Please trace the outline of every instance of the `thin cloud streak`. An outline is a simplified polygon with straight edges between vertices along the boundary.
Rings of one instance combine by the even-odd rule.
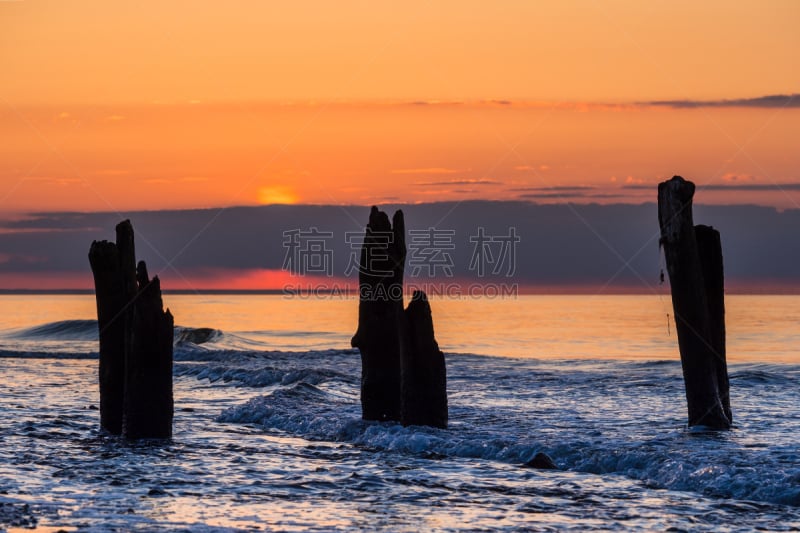
[[[733,107],[762,108],[800,108],[800,94],[795,93],[791,94],[786,94],[768,95],[751,98],[725,99],[717,100],[690,100],[686,99],[676,100],[662,100],[646,102],[642,102],[641,105],[678,108]]]
[[[599,188],[592,186],[553,186],[551,187],[524,187],[508,189],[512,192],[547,192],[551,193],[556,192],[575,192],[595,190]]]
[[[697,188],[706,191],[800,191],[800,183],[740,183],[718,184],[704,184],[698,183]],[[625,189],[636,190],[653,190],[654,185],[650,184],[628,184],[621,186]]]
[[[419,174],[432,175],[455,174],[461,172],[460,170],[451,168],[441,167],[430,167],[428,168],[419,168],[397,169],[391,171],[392,174],[415,175]]]
[[[475,100],[453,101],[415,101],[410,104],[420,106],[455,106],[478,107],[485,106],[527,108],[549,108],[555,105],[558,109],[589,110],[618,110],[642,107],[665,107],[682,109],[691,108],[726,107],[779,109],[782,108],[800,108],[800,93],[764,95],[746,98],[729,98],[713,100],[703,100],[683,99],[628,102],[576,101],[553,102],[533,100]]]
[[[571,192],[560,193],[556,192],[552,193],[542,192],[540,193],[527,193],[518,195],[518,199],[531,200],[560,200],[567,203],[573,200],[583,200],[620,199],[629,199],[628,195],[613,193],[596,193],[588,194],[579,192],[569,193]]]
[[[421,182],[414,183],[414,185],[423,186],[465,186],[474,186],[497,185],[502,185],[503,182],[495,180],[480,178],[482,179],[474,179],[452,180],[443,181]]]

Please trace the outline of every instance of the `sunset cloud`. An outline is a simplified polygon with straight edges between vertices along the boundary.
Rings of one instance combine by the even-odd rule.
[[[593,199],[610,199],[614,198],[619,199],[627,198],[627,195],[618,193],[605,193],[603,192],[589,193],[581,191],[573,192],[536,192],[520,194],[518,198],[522,199],[559,200],[566,201],[580,199],[580,200]]]
[[[687,99],[675,100],[661,100],[646,102],[642,103],[645,105],[678,108],[724,107],[742,107],[765,108],[800,108],[800,94],[794,93],[792,94],[783,94],[769,95],[751,98],[744,98],[713,100],[691,100]]]
[[[91,273],[85,258],[88,245],[95,239],[113,239],[115,223],[129,217],[137,231],[137,255],[162,277],[166,290],[190,288],[280,288],[287,275],[280,270],[286,254],[284,231],[314,227],[332,234],[325,247],[332,251],[332,269],[335,276],[343,275],[354,251],[344,238],[347,232],[362,231],[370,209],[364,206],[291,206],[234,207],[224,210],[141,211],[124,213],[43,213],[16,221],[0,222],[0,288],[61,288],[77,286],[78,281],[91,288]],[[505,234],[512,225],[523,240],[517,251],[516,282],[543,284],[604,284],[611,276],[622,285],[642,284],[637,274],[653,271],[653,255],[638,253],[649,243],[656,254],[657,210],[654,203],[600,205],[594,198],[616,199],[621,190],[578,189],[556,193],[543,188],[518,201],[495,202],[474,200],[418,204],[393,204],[389,209],[403,208],[408,230],[434,227],[456,231],[456,248],[451,250],[457,276],[468,277],[472,250],[468,238],[482,225],[488,234]],[[794,236],[800,224],[800,209],[779,210],[751,205],[699,205],[695,206],[695,222],[719,227],[725,241],[726,281],[756,286],[767,279],[776,285],[800,287],[800,274],[795,266],[800,262],[800,244]],[[564,197],[576,201],[565,206]]]
[[[438,175],[455,174],[461,172],[459,169],[439,167],[427,167],[425,168],[419,168],[397,169],[391,171],[392,174],[425,175]]]
[[[742,183],[732,182],[730,183],[717,183],[709,184],[697,183],[697,189],[707,191],[800,191],[800,183]],[[625,189],[641,189],[654,190],[654,186],[650,184],[627,184],[622,186]]]
[[[509,191],[518,192],[574,192],[595,190],[598,187],[588,186],[542,186],[540,187],[529,187],[513,188]]]
[[[461,185],[474,186],[482,186],[501,185],[504,183],[496,180],[480,178],[481,179],[464,179],[443,181],[425,182],[417,182],[413,185],[428,186],[457,186]]]
[[[546,164],[542,164],[537,167],[529,165],[519,165],[514,167],[514,170],[521,171],[533,171],[535,170],[546,171],[550,170],[550,166]]]
[[[748,183],[759,181],[757,176],[729,173],[722,176],[722,180],[726,182],[735,183],[749,182]]]
[[[598,187],[590,186],[555,186],[551,187],[529,187],[510,189],[515,192],[522,192],[516,197],[525,200],[557,200],[564,201],[587,200],[630,199],[630,194],[617,189],[602,189]]]

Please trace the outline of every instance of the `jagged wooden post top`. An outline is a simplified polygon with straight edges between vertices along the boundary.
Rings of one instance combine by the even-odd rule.
[[[130,221],[126,220],[116,225],[116,243],[105,241],[94,241],[90,247],[89,259],[94,278],[97,307],[100,351],[99,364],[100,409],[101,427],[110,433],[131,438],[168,438],[172,435],[173,402],[172,387],[173,335],[174,321],[169,309],[164,313],[158,276],[149,280],[145,263],[141,261],[136,266],[133,228]]]
[[[362,415],[363,420],[398,421],[406,425],[427,425],[445,428],[447,424],[446,374],[444,356],[435,340],[430,306],[424,292],[416,291],[407,310],[403,310],[403,281],[406,257],[405,224],[402,211],[397,210],[390,223],[388,215],[372,206],[361,251],[359,274],[359,320],[357,330],[351,341],[351,345],[360,349],[362,364],[361,393]]]
[[[660,243],[664,251],[669,278],[687,399],[689,426],[703,426],[715,429],[729,429],[732,423],[726,356],[724,315],[724,278],[720,235],[718,231],[708,226],[694,225],[691,207],[696,185],[676,175],[670,180],[660,183],[658,189],[658,216],[661,236]]]
[[[352,346],[360,349],[362,364],[361,393],[362,415],[363,420],[399,421],[401,417],[401,353],[401,343],[400,318],[403,312],[402,290],[406,251],[403,213],[399,210],[395,213],[391,224],[387,214],[372,206],[361,250],[359,270],[359,301],[358,328],[351,341]]]

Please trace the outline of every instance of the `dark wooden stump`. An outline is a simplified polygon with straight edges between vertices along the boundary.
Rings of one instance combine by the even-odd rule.
[[[95,287],[99,336],[99,379],[100,401],[100,422],[103,429],[114,435],[119,435],[122,431],[122,415],[123,411],[126,320],[123,310],[127,302],[122,289],[117,249],[116,244],[105,241],[94,241],[91,246],[89,256]]]
[[[135,259],[134,234],[132,226],[127,219],[116,226],[116,243],[95,240],[90,247],[89,258],[94,278],[97,306],[100,352],[99,363],[100,413],[102,428],[115,435],[123,434],[129,438],[152,437],[167,437],[171,436],[172,404],[172,335],[173,321],[169,312],[163,313],[158,279],[142,284],[142,279],[147,280],[146,268],[141,262],[138,282]],[[142,394],[144,389],[149,389],[151,394]]]
[[[362,364],[361,393],[362,415],[363,420],[396,421],[401,420],[401,354],[403,307],[403,278],[406,253],[404,220],[402,211],[397,210],[390,224],[387,214],[372,206],[361,252],[359,275],[359,321],[357,331],[350,342],[352,346],[360,349]]]
[[[173,318],[169,310],[164,312],[158,276],[149,279],[145,263],[141,260],[137,267],[138,290],[131,318],[130,348],[126,358],[124,435],[130,439],[149,438],[171,438],[174,406],[172,386],[173,342]]]
[[[125,356],[127,344],[127,324],[130,307],[135,291],[135,285],[133,228],[127,219],[116,226],[116,244],[108,241],[94,241],[90,248],[89,259],[94,279],[98,319],[99,341],[99,375],[101,427],[112,434],[118,435],[122,433],[124,386]]]
[[[732,414],[730,405],[729,384],[726,357],[726,341],[723,262],[720,233],[712,227],[703,225],[695,225],[695,232],[702,269],[709,312],[709,342],[715,353],[714,364],[716,372],[719,392],[726,418],[732,423]]]
[[[359,279],[359,324],[350,344],[360,350],[362,362],[361,399],[363,420],[399,421],[404,425],[424,425],[446,428],[448,420],[445,359],[435,339],[431,310],[425,292],[415,291],[407,310],[403,310],[403,278],[406,255],[404,219],[402,211],[397,211],[390,224],[387,214],[372,206],[361,252]]]
[[[720,240],[718,231],[705,226],[693,226],[692,201],[695,190],[693,183],[677,176],[658,185],[658,212],[661,235],[671,287],[672,299],[687,398],[689,426],[700,425],[715,429],[729,429],[732,421],[730,413],[727,369],[725,361],[724,286]]]
[[[446,387],[446,369],[444,356],[435,339],[431,309],[425,293],[421,291],[415,291],[405,313],[405,335],[402,352],[402,378],[401,421],[404,426],[413,425],[422,425],[446,428],[448,420],[448,409]]]

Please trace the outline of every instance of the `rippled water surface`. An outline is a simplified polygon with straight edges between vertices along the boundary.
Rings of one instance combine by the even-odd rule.
[[[177,317],[175,376],[175,436],[170,442],[128,443],[98,432],[96,337],[92,297],[1,297],[0,308],[0,529],[61,527],[82,530],[390,530],[588,530],[592,529],[689,530],[743,529],[792,530],[800,529],[800,463],[796,436],[800,427],[800,366],[796,362],[798,298],[731,297],[728,308],[732,398],[737,428],[727,433],[707,434],[685,431],[685,398],[673,332],[668,332],[659,297],[572,297],[528,297],[512,302],[490,301],[432,301],[437,334],[447,356],[451,426],[448,431],[361,422],[358,400],[360,357],[346,346],[356,321],[352,301],[283,301],[278,296],[165,296]],[[549,453],[561,470],[534,471],[521,465],[539,451]],[[193,326],[219,329],[204,344],[191,343]],[[632,323],[623,336],[616,326]]]

